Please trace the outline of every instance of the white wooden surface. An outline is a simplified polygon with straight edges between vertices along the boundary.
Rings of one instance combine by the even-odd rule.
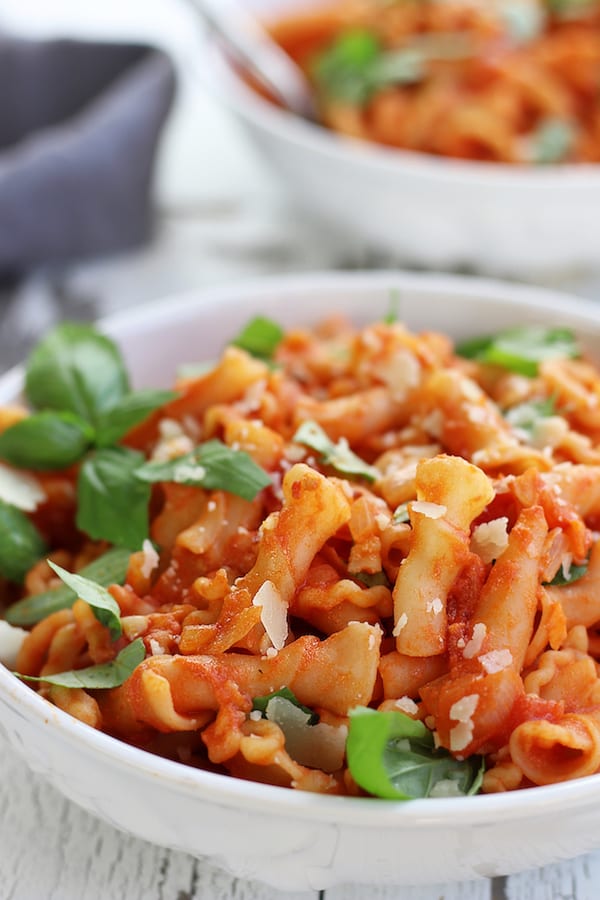
[[[345,243],[300,218],[289,208],[280,186],[272,183],[266,167],[256,159],[228,120],[184,77],[179,103],[166,138],[158,173],[156,238],[150,246],[118,258],[36,273],[15,284],[0,285],[0,372],[19,360],[40,334],[62,317],[91,319],[122,307],[212,283],[268,273],[303,269],[358,268],[398,264],[398,260],[383,259],[363,248]],[[421,888],[361,888],[349,886],[320,893],[282,894],[259,884],[236,881],[210,864],[125,836],[71,804],[26,769],[20,757],[2,741],[0,724],[0,900],[308,900],[519,900],[597,900],[600,896],[600,854],[501,879]],[[92,6],[73,0],[0,0],[0,27],[15,26],[40,34],[73,33],[137,34],[163,41],[183,60],[193,45],[193,34],[182,5],[175,0],[109,0]],[[553,284],[600,300],[600,274],[567,274]]]

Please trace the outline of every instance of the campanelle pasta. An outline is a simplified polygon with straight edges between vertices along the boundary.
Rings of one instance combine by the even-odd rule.
[[[152,477],[149,539],[129,556],[124,583],[108,585],[118,609],[117,632],[92,598],[71,600],[33,623],[20,648],[15,669],[22,675],[40,679],[35,686],[45,698],[85,723],[152,752],[241,778],[324,793],[357,794],[367,791],[349,756],[354,714],[362,709],[423,723],[434,744],[453,764],[481,757],[485,765],[481,790],[491,792],[547,784],[600,771],[600,589],[600,470],[598,409],[600,373],[552,332],[548,350],[539,351],[540,334],[506,333],[502,347],[491,339],[457,354],[449,339],[437,333],[412,334],[398,321],[376,322],[362,329],[335,317],[313,329],[291,329],[276,342],[271,359],[258,359],[241,346],[229,346],[208,372],[179,379],[175,396],[127,432],[122,446],[166,467],[213,440],[249,457],[267,473],[263,486],[246,496],[201,482],[206,472],[197,460],[176,475]],[[51,544],[49,559],[65,569],[78,572],[106,550],[107,543],[87,538],[74,526],[77,465],[35,475],[47,497],[30,516]],[[138,640],[142,657],[122,679],[107,687],[43,679],[108,665]],[[22,594],[34,601],[59,583],[44,560],[28,570]],[[534,357],[518,358],[523,337],[534,342]],[[389,735],[388,750],[406,751],[408,740]],[[6,415],[6,427],[21,416]]]

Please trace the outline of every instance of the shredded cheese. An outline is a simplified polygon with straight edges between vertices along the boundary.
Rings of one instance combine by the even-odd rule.
[[[487,629],[485,623],[476,623],[473,628],[472,637],[466,644],[463,651],[463,657],[466,659],[472,659],[480,653],[482,645],[487,633]]]
[[[450,729],[450,750],[454,752],[459,752],[463,750],[472,742],[474,726],[472,719],[479,701],[479,694],[472,694],[464,697],[455,702],[451,707],[449,713],[450,719],[459,723]]]
[[[425,501],[414,501],[411,505],[412,511],[419,513],[428,518],[435,519],[443,517],[447,512],[447,506]]]
[[[508,530],[507,532],[508,521],[508,517],[500,517],[489,522],[480,524],[473,529],[470,546],[471,551],[475,553],[487,564],[498,558],[506,548],[508,544]]]
[[[513,663],[513,656],[509,649],[493,650],[481,656],[479,660],[485,671],[490,675],[510,667]]]
[[[253,605],[261,607],[261,622],[276,651],[282,649],[288,636],[288,608],[279,591],[271,581],[267,580],[260,586],[253,599]]]
[[[406,626],[408,622],[408,618],[406,613],[402,613],[397,622],[392,632],[393,636],[398,636],[401,632]]]

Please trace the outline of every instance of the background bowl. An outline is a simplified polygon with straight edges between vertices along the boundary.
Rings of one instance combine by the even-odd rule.
[[[396,262],[439,268],[468,267],[483,273],[532,276],[600,266],[600,165],[585,164],[524,167],[446,159],[377,145],[340,136],[284,112],[255,94],[238,76],[214,42],[209,44],[201,68],[212,91],[231,109],[276,174],[282,177],[295,200],[308,212],[350,236],[390,255]],[[265,18],[284,15],[295,9],[319,5],[319,0],[244,0],[247,9]]]
[[[600,776],[500,795],[424,800],[403,803],[363,798],[330,797],[257,784],[194,769],[138,750],[87,727],[46,702],[0,665],[0,728],[27,764],[78,804],[117,827],[164,846],[210,858],[238,876],[260,880],[284,889],[320,889],[343,883],[430,883],[506,874],[583,853],[600,846]],[[217,289],[126,312],[103,323],[123,349],[136,386],[168,385],[180,363],[208,358],[252,316],[260,312],[286,325],[316,322],[329,312],[345,312],[358,322],[379,318],[388,312],[391,293],[399,299],[399,314],[413,330],[436,328],[462,338],[520,323],[568,324],[580,335],[588,351],[600,359],[600,307],[543,290],[451,277],[388,273],[332,274],[299,276]],[[0,379],[0,404],[14,400],[21,388],[21,373],[14,371]]]

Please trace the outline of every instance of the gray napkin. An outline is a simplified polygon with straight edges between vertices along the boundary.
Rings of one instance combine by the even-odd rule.
[[[66,40],[38,42],[1,36],[0,49],[0,271],[20,271],[31,266],[114,252],[134,246],[147,239],[151,225],[151,181],[158,140],[174,96],[175,79],[173,67],[165,53],[148,47],[122,44],[100,44]]]

